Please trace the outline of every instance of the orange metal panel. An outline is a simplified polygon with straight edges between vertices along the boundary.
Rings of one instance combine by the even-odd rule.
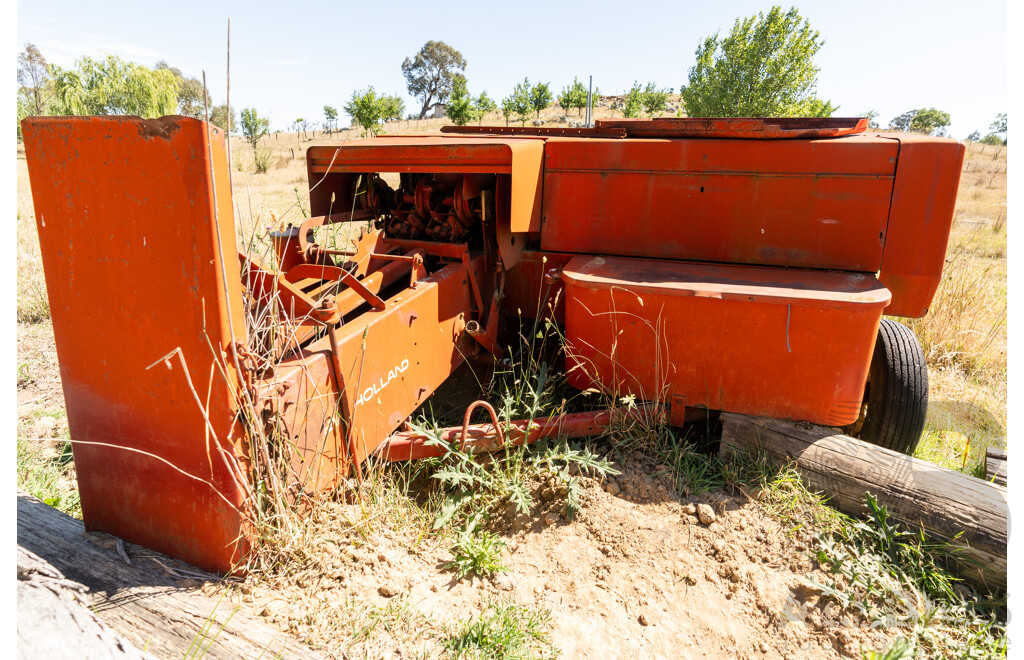
[[[867,135],[823,140],[746,140],[724,139],[638,140],[590,140],[552,139],[547,141],[541,248],[552,251],[850,270],[872,272],[879,268],[897,150],[891,141]]]
[[[224,373],[213,364],[244,331],[232,209],[223,134],[214,128],[211,145],[205,123],[184,116],[147,120],[129,117],[49,117],[25,119],[23,131],[58,356],[86,529],[105,531],[211,570],[228,571],[247,551],[241,512],[242,494],[215,449],[216,442],[232,455],[242,453],[235,425],[236,376],[229,362]],[[178,358],[158,359],[179,348],[188,373]]]
[[[955,140],[901,133],[883,136],[900,144],[898,164],[879,278],[892,291],[893,299],[885,314],[920,318],[926,313],[941,279],[965,151],[964,144]]]
[[[310,202],[312,215],[326,215],[332,212],[331,196],[335,193],[334,209],[347,207],[344,200],[351,200],[354,174],[388,172],[429,173],[484,173],[511,174],[511,232],[539,231],[542,175],[543,140],[524,138],[483,138],[459,136],[435,136],[431,137],[386,137],[350,141],[338,146],[311,146],[307,152],[307,167],[310,186]]]
[[[616,393],[631,393],[648,400],[669,401],[671,396],[684,397],[688,406],[834,425],[850,424],[857,419],[882,308],[890,301],[889,292],[870,274],[665,262],[646,260],[579,256],[562,269],[566,285],[566,332],[571,348],[567,365],[571,383],[578,388],[601,387]]]

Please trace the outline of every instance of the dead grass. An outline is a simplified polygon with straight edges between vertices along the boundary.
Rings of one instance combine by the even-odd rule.
[[[925,434],[916,456],[950,467],[983,476],[984,451],[988,445],[1006,447],[1007,365],[1007,206],[1006,148],[968,143],[943,277],[929,312],[923,318],[908,322],[922,343],[928,361],[931,392]]]

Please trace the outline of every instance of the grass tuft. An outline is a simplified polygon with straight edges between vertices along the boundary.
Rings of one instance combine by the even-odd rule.
[[[482,612],[449,630],[443,641],[443,646],[454,660],[521,660],[557,657],[558,651],[552,644],[547,628],[551,620],[550,611],[545,609],[535,610],[508,602],[490,600],[485,606]]]

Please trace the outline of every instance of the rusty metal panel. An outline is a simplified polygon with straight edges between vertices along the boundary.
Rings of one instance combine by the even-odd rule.
[[[900,150],[879,278],[892,291],[893,299],[885,314],[920,318],[926,313],[941,279],[965,151],[964,144],[955,140],[901,133],[883,136],[899,143]]]
[[[569,344],[567,366],[571,384],[579,388],[597,387],[615,394],[631,393],[645,400],[671,401],[673,397],[685,397],[688,406],[834,425],[854,423],[859,412],[879,321],[891,295],[872,274],[668,262],[649,260],[577,256],[562,270],[566,288],[566,335]]]
[[[236,377],[229,360],[223,371],[214,364],[244,332],[233,220],[223,133],[214,128],[211,145],[205,123],[184,116],[147,120],[131,117],[36,117],[23,121],[27,160],[86,529],[105,531],[211,570],[228,571],[246,552],[240,490],[215,448],[217,443],[233,456],[243,452],[235,424]],[[177,348],[180,353],[160,361]]]
[[[800,117],[796,118],[666,118],[644,119],[597,119],[594,127],[599,130],[621,129],[630,137],[699,138],[786,139],[835,137],[863,133],[868,127],[868,118],[841,118],[835,117],[813,118]]]
[[[543,250],[584,253],[850,270],[874,272],[879,268],[897,150],[890,140],[858,136],[828,140],[548,140],[546,147],[543,217],[541,244]]]
[[[619,138],[627,138],[627,132],[626,128],[610,128],[604,129],[592,128],[544,127],[531,127],[476,126],[471,125],[459,126],[452,125],[441,127],[442,134],[521,136],[552,137]]]

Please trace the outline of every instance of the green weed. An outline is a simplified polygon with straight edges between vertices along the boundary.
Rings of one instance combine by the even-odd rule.
[[[477,521],[473,520],[465,529],[458,531],[452,551],[453,560],[445,565],[445,569],[454,569],[457,579],[461,579],[471,574],[485,577],[496,572],[508,570],[501,560],[501,552],[506,545],[499,537],[484,530],[477,529]]]
[[[448,631],[443,641],[443,646],[454,660],[508,660],[544,658],[555,658],[558,654],[557,648],[553,646],[547,628],[550,624],[551,617],[549,610],[534,610],[508,602],[489,601],[481,613],[465,621]]]
[[[60,442],[57,447],[58,452],[56,457],[46,457],[39,445],[19,435],[17,439],[17,487],[49,505],[81,520],[82,514],[79,492],[70,478],[70,471],[72,467],[71,450],[71,443],[67,441]]]
[[[866,521],[851,520],[834,532],[817,536],[814,558],[837,579],[820,582],[809,576],[805,580],[825,597],[835,600],[845,610],[855,613],[874,627],[896,628],[903,632],[906,644],[893,645],[881,655],[871,656],[885,658],[928,657],[989,658],[1006,656],[1005,617],[994,610],[984,615],[977,604],[968,604],[953,586],[958,581],[942,567],[943,557],[951,552],[946,544],[928,542],[922,534],[907,531],[890,519],[887,510],[869,494],[866,499],[870,515]]]

